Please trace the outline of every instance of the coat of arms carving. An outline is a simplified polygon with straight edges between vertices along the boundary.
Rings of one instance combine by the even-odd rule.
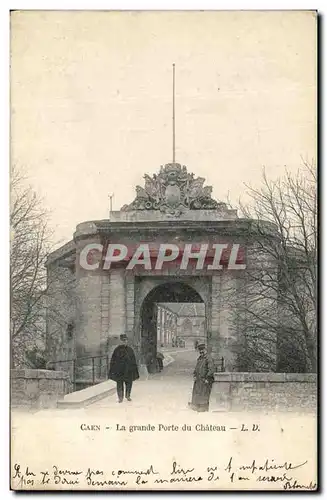
[[[208,186],[204,186],[205,179],[201,177],[195,178],[193,173],[188,173],[186,167],[176,163],[171,163],[161,166],[159,173],[155,174],[151,177],[147,174],[144,175],[145,182],[144,187],[136,186],[136,197],[132,203],[121,208],[125,211],[144,210],[158,210],[169,215],[177,217],[187,210],[215,210],[226,206],[225,204],[216,202],[211,196],[212,187]]]

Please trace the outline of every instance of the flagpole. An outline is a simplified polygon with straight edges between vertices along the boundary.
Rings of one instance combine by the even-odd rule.
[[[173,114],[172,118],[173,130],[173,163],[175,163],[175,64],[173,64]]]
[[[110,217],[110,216],[112,212],[112,199],[114,195],[114,193],[113,193],[109,195],[109,219]]]

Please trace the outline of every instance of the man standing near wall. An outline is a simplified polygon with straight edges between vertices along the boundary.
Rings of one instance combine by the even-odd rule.
[[[115,348],[110,362],[109,377],[117,383],[118,402],[122,404],[124,397],[124,387],[125,389],[125,396],[128,401],[131,401],[131,393],[133,381],[137,380],[139,378],[139,374],[135,355],[133,349],[128,344],[128,338],[126,334],[120,335],[121,344]]]
[[[200,354],[193,374],[194,378],[194,383],[192,397],[192,401],[189,405],[192,409],[199,412],[208,411],[209,409],[209,403],[212,386],[214,379],[214,363],[212,359],[208,354],[204,343],[198,343],[198,349]]]

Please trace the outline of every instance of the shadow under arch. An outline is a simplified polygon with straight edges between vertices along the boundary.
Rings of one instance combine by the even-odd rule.
[[[140,311],[140,316],[141,320],[140,324],[141,332],[141,364],[148,364],[150,359],[155,360],[157,351],[157,309],[156,304],[166,302],[179,303],[204,303],[203,299],[197,291],[191,286],[181,281],[174,281],[170,282],[166,282],[158,285],[149,292],[144,299]]]

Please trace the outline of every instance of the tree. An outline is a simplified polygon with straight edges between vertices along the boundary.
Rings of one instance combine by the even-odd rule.
[[[53,247],[52,238],[53,234],[49,227],[48,212],[43,208],[41,200],[27,183],[27,178],[14,166],[11,177],[11,210],[10,214],[11,234],[10,292],[11,296],[10,312],[11,356],[11,368],[24,366],[38,368],[45,365],[45,358],[51,354],[49,350],[65,347],[67,336],[71,335],[72,319],[66,312],[68,306],[75,308],[70,304],[75,301],[74,288],[74,274],[63,267],[57,266],[47,275],[46,264]],[[46,321],[51,322],[52,328],[48,339],[46,339]],[[64,280],[61,278],[68,273],[69,278]]]
[[[263,170],[262,185],[258,188],[247,186],[250,202],[246,205],[240,202],[240,211],[243,217],[251,220],[251,234],[255,236],[255,261],[247,266],[239,283],[239,291],[242,297],[233,321],[234,325],[242,323],[241,349],[238,353],[239,369],[252,370],[254,365],[269,363],[274,358],[277,340],[277,371],[315,372],[317,368],[317,177],[314,163],[304,162],[296,175],[291,175],[287,170],[283,177],[274,181],[269,179]]]
[[[13,167],[11,175],[11,200],[10,223],[11,228],[10,267],[10,292],[11,296],[10,305],[11,363],[12,368],[25,365],[25,354],[26,350],[44,345],[45,325],[45,310],[46,306],[45,297],[47,286],[45,267],[45,263],[50,250],[51,233],[48,226],[48,213],[43,209],[41,201],[31,187],[26,184],[26,179],[17,168]]]

